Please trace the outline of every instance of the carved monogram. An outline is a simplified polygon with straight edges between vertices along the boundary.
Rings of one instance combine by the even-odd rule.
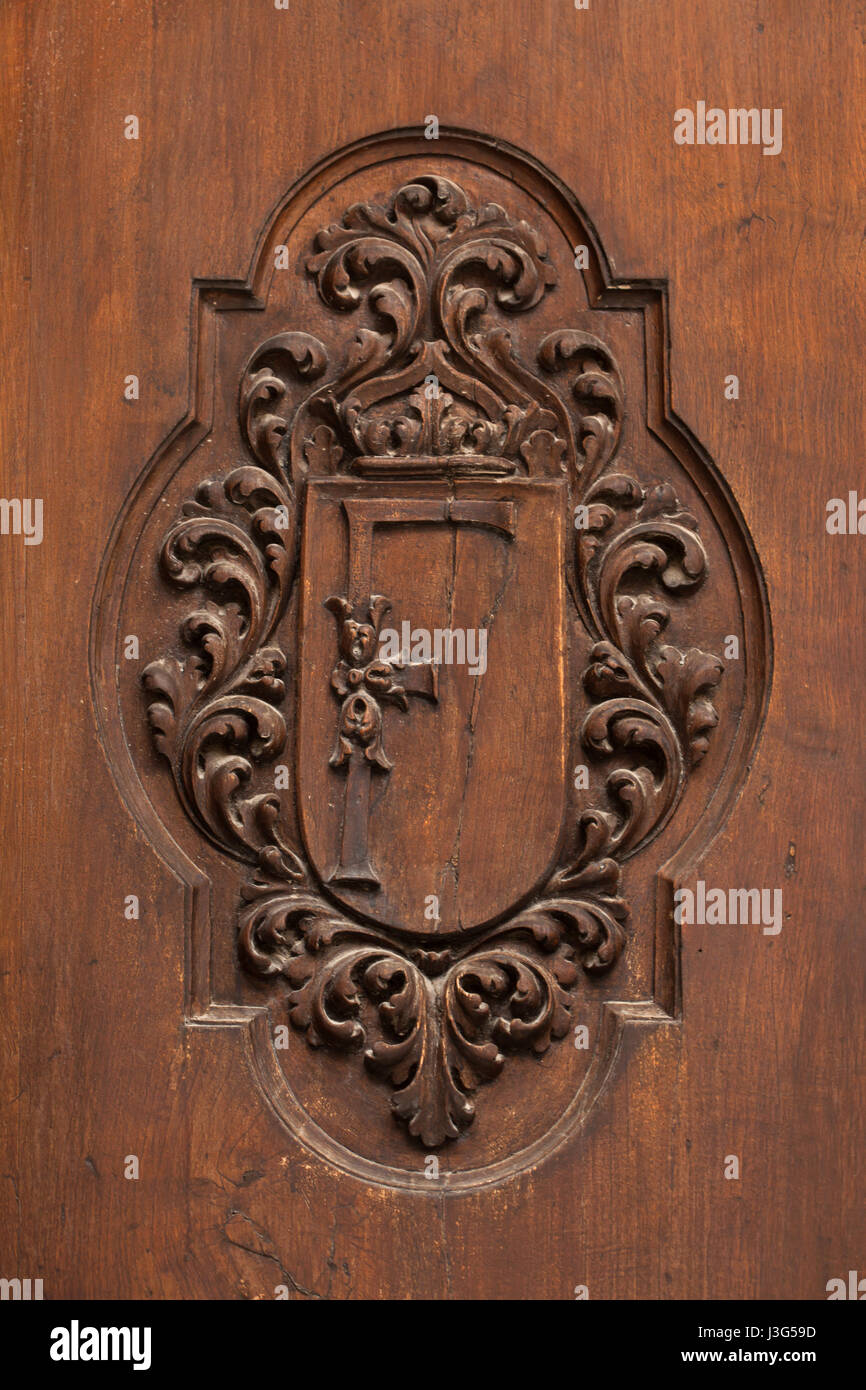
[[[429,174],[399,188],[385,206],[361,203],[318,234],[306,268],[323,303],[336,314],[364,312],[365,319],[333,371],[326,346],[307,332],[283,332],[265,341],[248,362],[240,387],[240,423],[252,461],[202,486],[164,538],[159,562],[166,581],[195,595],[180,632],[187,656],[161,656],[143,674],[156,746],[168,758],[180,801],[203,835],[250,866],[240,894],[239,949],[244,968],[265,980],[282,981],[290,1020],[313,1047],[355,1051],[391,1088],[392,1111],[429,1148],[457,1138],[473,1121],[477,1089],[497,1077],[510,1053],[542,1053],[569,1031],[582,975],[609,971],[624,949],[629,911],[621,886],[623,862],[657,836],[673,813],[718,719],[711,700],[724,668],[718,656],[667,639],[673,604],[681,607],[706,579],[707,555],[696,522],[665,481],[644,481],[614,466],[624,413],[622,375],[607,346],[590,333],[566,329],[541,338],[533,364],[521,360],[512,344],[507,317],[530,311],[555,287],[555,272],[538,233],[494,204],[474,208],[456,183]],[[570,510],[583,507],[564,578],[575,610],[592,641],[579,739],[587,760],[605,769],[604,798],[576,814],[554,872],[531,903],[491,927],[422,939],[371,922],[336,900],[330,886],[347,883],[374,895],[381,879],[368,844],[371,782],[390,779],[386,708],[407,712],[410,694],[432,704],[438,699],[436,667],[393,664],[378,658],[379,633],[389,600],[371,592],[368,538],[374,526],[434,519],[399,494],[402,481],[486,479],[490,500],[430,497],[442,524],[493,527],[509,545],[512,504],[495,500],[496,479],[567,479]],[[344,805],[340,859],[329,879],[316,873],[300,841],[289,843],[284,827],[294,821],[260,774],[286,756],[287,655],[277,643],[297,570],[299,509],[308,479],[340,476],[395,481],[395,500],[359,521],[344,592],[319,597],[334,616],[334,664],[322,696],[334,710],[334,746],[321,780]]]
[[[368,825],[370,782],[374,768],[386,773],[393,768],[383,745],[383,705],[392,704],[408,712],[410,694],[436,701],[437,695],[436,665],[407,662],[399,666],[379,659],[376,654],[382,618],[392,605],[382,596],[372,595],[365,623],[352,618],[353,606],[345,597],[333,596],[325,604],[337,617],[340,624],[339,639],[340,659],[332,674],[331,685],[341,703],[337,741],[329,764],[335,768],[345,768],[347,777],[340,862],[329,880],[373,889],[379,886],[379,879],[368,855]]]

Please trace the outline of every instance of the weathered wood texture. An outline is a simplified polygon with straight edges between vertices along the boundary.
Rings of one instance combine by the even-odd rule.
[[[2,1274],[44,1279],[46,1297],[270,1298],[282,1283],[298,1298],[569,1298],[584,1284],[593,1298],[823,1298],[827,1280],[862,1264],[864,938],[860,931],[863,788],[857,735],[863,691],[863,537],[827,535],[825,502],[864,485],[857,348],[866,330],[857,273],[863,235],[862,26],[853,3],[803,18],[793,0],[763,6],[603,4],[577,12],[563,0],[488,6],[295,0],[285,13],[268,4],[46,4],[4,7],[4,270],[3,495],[44,499],[42,546],[3,535],[3,1044]],[[776,644],[772,695],[754,765],[736,767],[739,725],[768,670],[759,628],[766,607],[705,480],[689,493],[709,549],[709,638],[740,632],[756,675],[725,671],[714,743],[660,852],[636,876],[620,998],[656,997],[679,1022],[634,1024],[586,1120],[551,1155],[509,1168],[513,1129],[542,1134],[544,1094],[567,1096],[580,1056],[565,1038],[540,1061],[518,1058],[479,1097],[479,1123],[438,1153],[444,1169],[501,1163],[491,1180],[457,1192],[423,1179],[424,1154],[388,1113],[388,1092],[351,1059],[291,1037],[290,1068],[310,1113],[367,1163],[420,1175],[415,1184],[349,1174],[289,1132],[265,1099],[256,1031],[183,1022],[260,999],[234,956],[236,878],[178,815],[170,778],[148,742],[138,672],[118,674],[124,721],[107,740],[97,726],[101,611],[90,612],[104,561],[103,593],[153,638],[185,615],[156,578],[156,548],[188,494],[185,474],[138,519],[143,554],[125,589],[108,541],[129,492],[190,405],[190,282],[248,279],[252,249],[292,182],[335,149],[384,131],[415,131],[419,145],[388,156],[422,173],[427,115],[503,142],[502,169],[466,178],[504,206],[510,143],[521,147],[573,190],[595,227],[617,280],[669,281],[670,407],[698,436],[736,498],[762,564]],[[744,788],[722,833],[680,866],[678,882],[783,890],[783,928],[684,926],[681,941],[652,935],[654,875],[729,772]],[[675,146],[673,111],[694,101],[783,109],[784,148]],[[139,774],[176,844],[170,869],[119,793],[131,804]],[[234,409],[245,358],[267,334],[253,328],[219,356],[218,389]],[[612,334],[627,385],[644,381],[637,317],[626,313]],[[649,432],[627,436],[630,462],[644,482],[662,478]],[[500,564],[479,542],[460,542],[469,593]],[[421,720],[416,703],[389,728],[390,752],[409,757]],[[395,572],[439,602],[421,543]],[[339,628],[326,614],[310,660],[327,681]],[[310,743],[318,757],[335,727],[340,706],[326,693]],[[229,464],[218,433],[200,447],[196,482]],[[194,944],[208,874],[213,883],[214,949]],[[541,788],[532,792],[526,843],[542,846]],[[647,395],[668,349],[663,336],[647,344]],[[136,772],[119,773],[111,742],[123,736]],[[393,193],[401,180],[372,176],[363,196]],[[124,919],[126,895],[140,898],[141,920]],[[123,400],[127,375],[139,376],[140,399]],[[726,1156],[740,1157],[740,1179],[725,1180]],[[682,646],[709,640],[687,621]],[[142,1174],[125,1180],[124,1157],[135,1154]],[[129,114],[141,121],[138,141],[122,134]],[[734,373],[741,397],[725,399],[724,379]],[[515,178],[513,214],[528,216]],[[493,895],[507,865],[481,884]]]

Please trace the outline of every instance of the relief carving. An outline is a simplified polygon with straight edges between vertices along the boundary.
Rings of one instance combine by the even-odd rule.
[[[240,384],[239,420],[250,462],[202,485],[166,534],[158,560],[164,582],[191,595],[179,635],[184,655],[161,655],[143,673],[155,744],[168,761],[181,805],[204,837],[248,866],[240,893],[239,954],[246,971],[283,989],[289,1020],[313,1048],[357,1053],[372,1076],[388,1084],[393,1113],[425,1148],[453,1141],[473,1123],[478,1089],[497,1078],[511,1054],[540,1055],[570,1031],[583,977],[609,971],[627,947],[630,929],[622,866],[666,827],[713,735],[722,660],[693,643],[690,600],[707,580],[709,561],[698,523],[664,478],[642,477],[616,463],[626,405],[622,371],[602,338],[574,328],[545,334],[529,361],[516,350],[508,324],[555,292],[556,274],[539,232],[491,202],[477,206],[455,181],[423,172],[382,203],[357,203],[317,235],[305,268],[323,304],[333,312],[333,341],[295,330],[272,335],[252,354]],[[566,718],[588,763],[603,770],[602,797],[579,810],[563,833],[555,866],[522,907],[445,929],[392,920],[376,903],[401,891],[391,849],[373,851],[372,828],[391,797],[390,709],[411,722],[422,703],[440,714],[447,699],[436,664],[381,660],[378,639],[394,600],[374,591],[375,547],[383,529],[486,533],[505,567],[533,554],[532,507],[570,537],[550,622],[554,639],[577,617],[592,645]],[[291,759],[284,712],[305,674],[285,616],[299,571],[300,531],[328,508],[347,538],[345,585],[311,600],[328,613],[334,662],[302,705],[321,700],[333,718],[331,753],[320,765],[321,795],[343,808],[326,856],[286,832],[297,820],[280,801],[296,792],[263,790],[261,773]],[[363,309],[366,320],[351,336],[351,317]]]

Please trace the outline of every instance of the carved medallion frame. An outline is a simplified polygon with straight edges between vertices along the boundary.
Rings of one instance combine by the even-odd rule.
[[[582,982],[613,971],[634,928],[622,868],[671,825],[720,718],[727,721],[727,753],[688,828],[681,826],[663,865],[643,867],[654,888],[636,929],[652,941],[646,980],[630,998],[599,994],[596,1044],[572,1095],[527,1144],[517,1134],[498,1154],[444,1173],[438,1186],[458,1191],[493,1183],[542,1160],[577,1130],[600,1098],[625,1029],[677,1025],[683,1008],[672,889],[717,835],[742,787],[768,699],[771,661],[769,614],[759,564],[741,514],[721,474],[670,406],[668,298],[663,282],[616,280],[591,224],[571,193],[536,161],[497,140],[445,129],[434,146],[410,131],[372,136],[324,160],[298,182],[267,221],[245,282],[197,281],[193,291],[191,399],[186,417],[145,467],[109,542],[94,605],[91,660],[101,738],[123,798],[150,840],[187,888],[187,1024],[243,1029],[257,1083],[291,1133],[321,1157],[367,1181],[427,1192],[422,1147],[397,1164],[354,1149],[302,1104],[273,1046],[274,1010],[285,1008],[300,1036],[326,1056],[352,1055],[390,1086],[392,1111],[411,1138],[447,1158],[449,1146],[471,1141],[477,1106],[512,1054],[543,1055],[574,1026]],[[310,478],[345,476],[396,483],[426,478],[425,504],[448,519],[509,528],[505,486],[568,477],[568,509],[586,508],[567,567],[569,599],[591,642],[582,682],[589,704],[578,739],[599,777],[566,836],[550,875],[509,912],[462,936],[416,941],[389,931],[315,874],[300,838],[288,842],[279,799],[255,776],[285,756],[286,653],[280,643],[298,563],[298,516]],[[212,876],[151,789],[158,767],[130,746],[130,694],[120,689],[118,652],[127,598],[141,578],[140,540],[165,508],[172,484],[209,436],[219,409],[219,317],[264,311],[270,302],[278,246],[293,246],[296,226],[323,198],[369,170],[387,195],[344,204],[344,216],[321,226],[296,269],[335,317],[332,344],[294,323],[264,336],[243,361],[236,407],[245,454],[234,466],[208,464],[193,494],[165,520],[151,605],[171,588],[186,595],[173,648],[149,659],[143,680],[156,749],[167,759],[182,812],[203,842],[243,862],[238,949],[243,968],[261,981],[265,1003],[216,983]],[[499,203],[476,200],[453,174],[460,162],[509,184],[556,226],[566,248],[587,247],[582,279],[592,324],[621,313],[640,328],[646,377],[641,427],[676,465],[705,509],[699,519],[659,470],[625,466],[619,453],[628,397],[618,360],[599,328],[565,326],[539,336],[534,364],[515,349],[504,322],[535,310],[558,278],[537,228]],[[389,775],[383,711],[407,705],[406,671],[375,657],[386,596],[332,594],[334,747],[330,775]],[[731,626],[744,647],[735,707],[724,708],[723,664],[686,618],[674,643],[678,612],[707,581],[706,526],[730,569]],[[354,886],[362,894],[376,884],[375,871],[362,852]],[[375,325],[354,334],[349,318],[365,297]],[[422,387],[431,376],[446,390],[429,398]],[[501,488],[498,502],[485,502],[482,484]],[[418,170],[411,178],[388,176],[409,163]],[[421,305],[435,331],[418,329]],[[482,276],[460,281],[470,263]]]

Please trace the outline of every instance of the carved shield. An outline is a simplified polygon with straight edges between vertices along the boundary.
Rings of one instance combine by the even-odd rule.
[[[452,1186],[471,1185],[539,1159],[581,1122],[600,1093],[628,1024],[665,1026],[679,1018],[679,941],[670,898],[678,864],[717,831],[743,777],[759,725],[769,657],[763,590],[745,526],[712,464],[668,411],[666,295],[657,282],[614,283],[592,228],[576,201],[532,160],[498,143],[443,130],[435,149],[408,134],[386,135],[335,156],[299,184],[265,230],[249,286],[216,282],[198,289],[194,409],[186,426],[167,440],[125,515],[104,574],[128,579],[100,594],[96,617],[101,717],[125,795],[190,890],[188,1018],[199,1025],[249,1028],[256,1081],[299,1141],[369,1180],[424,1188],[416,1146],[448,1147]],[[141,691],[116,653],[121,634],[162,631],[142,680],[157,759],[145,740]],[[724,671],[719,651],[732,634],[742,656]],[[274,1040],[285,1022],[297,1030],[288,1049]]]
[[[541,881],[554,862],[563,828],[566,777],[564,544],[567,494],[564,479],[485,482],[462,477],[452,483],[307,481],[300,632],[299,801],[303,833],[311,864],[339,900],[401,933],[433,937],[469,930],[502,915]],[[383,661],[388,634],[400,653]],[[443,468],[459,470],[460,458],[443,457]]]

